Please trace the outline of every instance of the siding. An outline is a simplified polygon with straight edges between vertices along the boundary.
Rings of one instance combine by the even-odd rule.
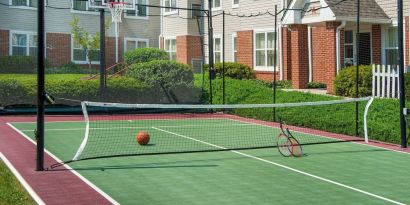
[[[232,46],[232,34],[239,31],[252,30],[265,30],[269,29],[274,30],[274,16],[269,15],[265,15],[257,17],[247,18],[242,18],[234,16],[225,15],[225,61],[233,61]],[[222,8],[226,13],[251,15],[252,14],[257,14],[257,12],[262,12],[269,11],[272,13],[274,13],[275,4],[278,5],[278,10],[282,10],[282,0],[240,0],[239,7],[234,9],[232,6],[232,0],[222,0]],[[214,36],[222,36],[222,14],[213,18]],[[220,13],[223,11],[213,11],[213,16]],[[278,27],[280,24],[281,16],[278,16]],[[205,51],[205,55],[208,56],[208,49],[206,46]],[[208,8],[207,2],[206,0],[204,8]],[[207,35],[205,38],[206,45],[208,41]],[[207,27],[207,22],[205,19],[205,27]],[[207,34],[207,28],[206,31]]]
[[[69,25],[72,20],[74,15],[78,17],[81,25],[83,27],[90,33],[94,33],[99,31],[99,16],[98,12],[89,12],[86,14],[70,12],[72,11],[69,9],[56,9],[47,7],[45,13],[46,22],[45,23],[47,33],[58,33],[71,34],[71,26]],[[127,18],[123,17],[122,21],[119,25],[120,31],[119,29],[120,36],[127,37],[145,38],[150,39],[150,46],[154,47],[158,47],[158,37],[160,33],[160,18],[157,16],[151,16],[146,20]],[[32,31],[37,31],[37,10],[15,8],[3,5],[0,5],[0,13],[3,15],[0,19],[0,29],[9,30]],[[71,8],[71,1],[63,0],[48,0],[48,6],[63,8]],[[161,11],[157,8],[149,8],[149,15],[159,15]],[[107,36],[114,36],[114,23],[107,32]],[[150,0],[149,4],[159,5],[159,0]],[[107,21],[111,19],[111,15],[109,11],[105,13]],[[8,4],[8,0],[0,0],[0,2]]]

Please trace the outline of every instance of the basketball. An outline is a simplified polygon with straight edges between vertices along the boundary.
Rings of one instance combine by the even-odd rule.
[[[144,131],[140,131],[140,133],[139,131],[136,137],[136,141],[137,139],[138,144],[143,145],[145,145],[149,143],[150,137],[148,133],[149,132]]]

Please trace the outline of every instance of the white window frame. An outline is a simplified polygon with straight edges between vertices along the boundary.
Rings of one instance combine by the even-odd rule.
[[[13,0],[9,0],[9,8],[23,9],[30,10],[37,10],[37,8],[35,7],[28,6],[30,5],[29,2],[33,0],[27,0],[27,5],[23,6],[15,6],[11,3],[13,3]],[[47,5],[47,0],[44,0],[44,3],[46,7]]]
[[[190,6],[191,9],[195,9],[193,7],[193,5],[197,5],[201,6],[200,10],[201,8],[202,10],[202,5],[201,4],[193,3],[191,3]],[[194,15],[193,14],[194,10],[191,10],[190,13],[190,17],[193,18],[194,18]]]
[[[80,61],[74,60],[74,39],[72,34],[71,37],[71,61],[75,63],[76,64],[88,64],[88,56],[86,56],[86,60],[84,61]],[[99,65],[100,63],[100,61],[91,61],[91,64],[94,65]],[[97,49],[100,50],[101,53],[101,49]]]
[[[136,5],[135,9],[136,15],[132,16],[134,15],[128,15],[127,11],[124,11],[124,18],[134,19],[147,20],[149,19],[149,7],[146,7],[146,16],[138,16],[138,6]],[[149,5],[149,0],[146,0],[146,5]],[[138,0],[135,1],[138,3]]]
[[[87,1],[86,6],[86,10],[78,10],[74,9],[74,2],[73,0],[69,1],[71,2],[70,12],[72,13],[81,14],[99,15],[99,12],[95,10],[91,10],[89,9],[93,9],[89,7],[89,3]]]
[[[168,52],[169,58],[171,60],[175,60],[176,62],[177,58],[177,41],[176,36],[171,36],[164,38],[164,50],[167,54]],[[170,50],[166,50],[167,45],[166,44],[167,40],[175,40],[175,51]],[[172,52],[175,52],[175,59],[171,59],[171,56],[169,54],[170,53]]]
[[[344,65],[346,65],[347,62],[351,62],[353,66],[354,65],[356,64],[356,57],[355,59],[356,53],[356,43],[355,45],[356,39],[356,32],[353,30],[345,30],[344,32],[350,31],[351,33],[352,31],[352,43],[350,43],[346,44],[346,41],[344,43],[344,52],[343,50],[344,54],[344,64],[342,67],[344,67]],[[353,58],[347,58],[346,55],[346,45],[350,45],[353,47]],[[346,39],[346,35],[345,38]]]
[[[232,45],[231,43],[232,47],[232,62],[238,62],[237,61],[237,60],[235,61],[235,53],[237,58],[237,45],[238,47],[237,42],[238,42],[237,37],[237,33],[235,32],[233,33],[232,34]],[[236,39],[236,51],[235,49],[235,45],[234,47],[235,43],[235,37]]]
[[[171,10],[167,12],[165,9],[166,8],[163,8],[163,14],[165,15],[169,15],[176,14],[178,13],[178,9],[169,9]],[[172,3],[169,4],[171,5],[165,5],[165,1],[167,0],[161,0],[163,4],[164,7],[168,7],[172,7]],[[176,7],[178,7],[178,0],[174,0],[176,1]],[[169,0],[170,3],[172,0]]]
[[[383,28],[382,33],[382,64],[387,64],[386,54],[386,50],[389,49],[397,49],[398,51],[398,44],[397,42],[397,47],[387,47],[387,43],[386,41],[388,33],[388,30],[391,28],[396,28],[398,31],[398,27],[397,22],[393,22],[393,25],[387,26]]]
[[[125,38],[124,39],[124,54],[127,50],[127,41],[134,41],[136,44],[136,49],[138,49],[138,42],[145,42],[148,48],[149,46],[149,39],[139,38],[131,38],[127,37]]]
[[[219,7],[214,7],[215,3],[213,2],[217,0],[212,0],[212,11],[217,11],[221,10],[223,5],[221,4],[223,4],[223,0],[219,0],[220,2],[220,3]]]
[[[253,34],[253,59],[254,69],[260,71],[273,71],[275,70],[274,66],[267,66],[268,58],[267,52],[271,49],[266,48],[268,47],[267,33],[275,32],[275,29],[261,29],[259,30],[255,30]],[[257,66],[256,63],[256,51],[259,50],[264,50],[265,52],[265,66]],[[258,34],[259,33],[264,33],[265,35],[265,42],[264,49],[256,49],[256,34]],[[278,72],[280,71],[279,62],[279,51],[278,53],[279,42],[277,42],[276,47],[277,48],[273,48],[274,52],[276,49],[276,57],[278,60],[277,59],[276,71]],[[278,32],[274,35],[276,35],[276,39],[278,39]]]
[[[33,35],[37,36],[37,32],[29,31],[21,31],[11,30],[9,33],[9,55],[12,56],[13,56],[13,49],[12,38],[13,34],[21,34],[26,35],[27,40],[26,41],[26,55],[24,56],[29,56],[30,46],[30,40],[29,36],[33,36]],[[37,48],[38,50],[38,46],[37,44]]]
[[[213,42],[213,51],[214,63],[219,63],[223,62],[223,58],[224,58],[223,54],[222,50],[223,52],[223,46],[222,37],[219,35],[214,35]],[[215,44],[216,46],[215,41],[216,39],[220,39],[220,51],[217,52],[219,52],[221,57],[220,62],[216,62],[216,52],[215,47],[216,49]]]
[[[233,3],[236,1],[234,0],[232,0],[232,8],[239,8],[240,0],[238,0],[238,4]]]

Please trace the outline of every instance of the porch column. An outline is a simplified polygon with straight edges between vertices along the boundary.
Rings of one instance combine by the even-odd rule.
[[[290,35],[291,41],[289,46],[291,50],[290,57],[291,58],[287,60],[293,61],[290,66],[291,70],[292,82],[292,87],[298,89],[303,89],[307,88],[309,77],[309,71],[308,48],[308,29],[306,25],[302,25],[298,24],[299,25],[291,25],[290,28],[291,30]]]

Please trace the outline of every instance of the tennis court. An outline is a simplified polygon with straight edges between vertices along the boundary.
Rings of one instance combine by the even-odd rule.
[[[101,127],[90,127],[90,133],[109,132],[113,136],[121,136],[129,142],[122,144],[117,144],[105,138],[100,139],[82,152],[87,155],[87,149],[102,155],[110,155],[115,147],[115,153],[126,154],[136,148],[140,154],[153,154],[77,161],[54,169],[54,171],[67,171],[72,168],[112,198],[115,203],[127,204],[307,204],[410,204],[410,184],[405,180],[410,166],[410,158],[409,154],[354,142],[335,143],[304,146],[304,151],[307,155],[299,158],[282,157],[276,148],[270,148],[175,154],[165,154],[176,150],[207,150],[229,148],[234,143],[235,147],[248,146],[254,144],[274,144],[280,129],[274,124],[270,125],[250,120],[236,120],[226,117],[205,117],[191,116],[187,119],[178,118],[162,119],[114,120],[108,121],[100,116]],[[82,120],[66,122],[47,122],[45,127],[46,141],[46,149],[62,161],[72,160],[83,140],[86,125]],[[35,122],[17,122],[8,124],[32,140],[34,136]],[[140,147],[135,141],[135,134],[139,128],[146,130],[152,135],[149,146]],[[311,130],[306,133],[298,133],[299,136],[315,139],[335,139],[333,134]],[[98,146],[109,148],[98,152]]]

